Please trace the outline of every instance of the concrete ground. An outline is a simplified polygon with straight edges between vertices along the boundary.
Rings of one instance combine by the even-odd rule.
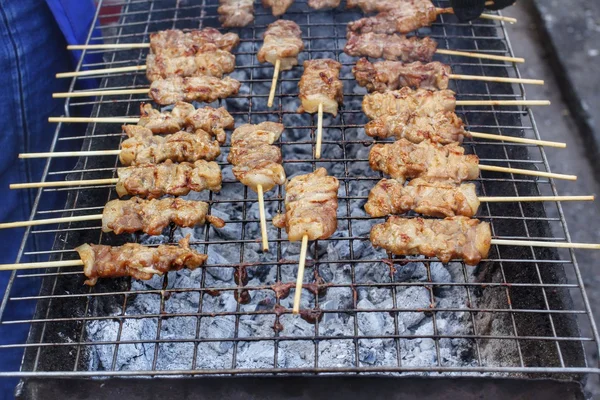
[[[542,139],[567,142],[567,149],[546,149],[552,171],[575,174],[579,177],[576,182],[564,181],[556,181],[560,195],[577,194],[593,194],[600,195],[600,184],[594,173],[594,164],[587,155],[583,139],[563,100],[558,84],[561,77],[555,75],[549,65],[549,56],[541,43],[539,27],[534,22],[532,6],[531,2],[521,1],[514,6],[504,10],[504,15],[518,18],[518,23],[507,27],[508,32],[515,54],[526,58],[526,63],[519,67],[523,77],[545,79],[545,86],[527,86],[527,94],[529,99],[550,99],[553,105],[547,107],[537,107],[534,113]],[[566,219],[574,242],[587,242],[600,243],[600,200],[593,203],[575,203],[563,204]],[[600,326],[600,266],[598,260],[598,252],[581,250],[576,253],[596,322]],[[590,376],[586,388],[592,397],[600,399],[600,384],[598,376]],[[598,354],[594,345],[587,348],[589,366],[598,366]],[[577,309],[583,309],[580,299],[575,299]],[[585,336],[591,336],[589,328],[581,332]]]

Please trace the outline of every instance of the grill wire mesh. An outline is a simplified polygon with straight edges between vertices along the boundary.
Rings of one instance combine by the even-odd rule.
[[[274,18],[257,2],[255,23],[238,31],[242,44],[236,49],[237,67],[232,76],[242,81],[241,94],[221,102],[235,118],[237,124],[269,120],[283,123],[287,128],[279,142],[288,176],[323,166],[341,181],[338,234],[310,245],[305,282],[302,318],[290,314],[293,291],[286,298],[297,267],[298,245],[289,245],[284,233],[270,225],[271,216],[283,209],[283,187],[265,194],[271,252],[259,255],[257,196],[234,180],[226,163],[227,145],[219,161],[224,169],[224,192],[196,196],[211,203],[211,212],[224,217],[231,229],[226,235],[213,228],[173,229],[161,237],[103,234],[97,221],[35,227],[26,231],[18,262],[76,258],[73,248],[85,242],[117,245],[132,241],[154,244],[174,241],[191,231],[195,249],[213,256],[206,267],[192,273],[183,270],[142,284],[128,279],[106,280],[91,288],[84,286],[80,268],[15,271],[1,305],[2,327],[31,325],[28,342],[0,345],[0,350],[15,347],[26,349],[21,371],[1,371],[0,376],[81,376],[257,374],[344,372],[498,374],[574,377],[599,370],[586,364],[582,345],[599,343],[574,252],[532,248],[493,247],[490,257],[474,269],[456,261],[443,268],[439,262],[423,258],[393,258],[371,250],[367,232],[375,222],[362,211],[369,189],[382,177],[368,169],[367,154],[372,142],[361,128],[367,121],[360,108],[364,90],[357,87],[350,72],[355,59],[344,55],[346,23],[363,16],[356,11],[310,12],[305,1],[297,1],[284,17],[300,24],[306,47],[299,60],[330,57],[343,63],[344,104],[337,117],[324,116],[323,159],[313,159],[317,117],[297,114],[297,84],[302,68],[281,73],[274,108],[266,108],[272,65],[258,65],[255,55],[261,45],[264,29]],[[105,43],[148,42],[148,33],[170,28],[193,29],[218,25],[215,1],[124,0],[119,14],[104,13],[99,19],[119,18],[118,23],[102,26]],[[542,204],[483,203],[479,218],[492,223],[494,238],[570,240],[560,203]],[[465,25],[445,14],[429,29],[422,29],[418,34],[435,38],[442,48],[513,55],[503,24],[480,20]],[[100,214],[105,203],[116,196],[111,186],[40,189],[32,218]],[[530,109],[517,107],[459,107],[457,111],[473,131],[540,138]],[[465,147],[488,164],[549,171],[543,148],[483,140],[466,140]],[[480,196],[557,194],[552,180],[485,172],[477,182]],[[60,151],[75,141],[85,150],[115,149],[124,138],[117,124],[90,124],[86,132],[73,133],[59,123],[52,151]],[[92,107],[92,116],[136,116],[146,96],[124,96],[67,99],[65,116]],[[118,161],[115,156],[80,158],[74,170],[57,170],[49,159],[44,180],[114,178]],[[525,99],[523,86],[454,80],[451,87],[460,99]],[[521,76],[515,66],[499,62],[437,55],[457,73],[500,76]],[[148,49],[102,51],[104,62],[78,67],[105,68],[144,64]],[[148,85],[143,72],[102,75],[101,88],[140,88]],[[56,236],[53,250],[23,251],[27,242],[47,235]],[[64,209],[45,208],[45,199],[51,191],[65,191],[69,197]],[[17,320],[5,317],[8,309],[36,303],[35,316]],[[39,295],[17,296],[17,289],[42,282]],[[239,259],[232,262],[216,256],[234,249]],[[248,362],[247,354],[255,347],[263,353]],[[577,326],[591,327],[592,335],[583,337]],[[570,299],[579,297],[582,308],[575,307]],[[448,1],[437,1],[436,6],[448,7]],[[97,333],[110,328],[112,336]]]

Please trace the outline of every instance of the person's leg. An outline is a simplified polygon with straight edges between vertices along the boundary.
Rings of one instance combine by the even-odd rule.
[[[67,91],[70,79],[55,79],[55,73],[72,70],[72,61],[63,35],[44,0],[29,0],[25,1],[0,1],[0,81],[2,85],[0,92],[0,111],[3,121],[0,138],[0,222],[28,219],[35,191],[9,190],[9,183],[40,181],[46,159],[24,161],[17,158],[18,153],[48,151],[56,126],[47,122],[49,116],[63,114],[63,101],[52,98],[52,92]],[[0,230],[0,263],[14,262],[24,230]],[[25,324],[16,324],[7,329],[5,325],[0,325],[0,343],[24,343],[29,326]],[[0,351],[0,371],[13,371],[19,368],[22,355],[22,349]],[[8,306],[2,317],[3,321],[31,318],[34,303],[23,302],[23,307]],[[9,293],[13,296],[36,295],[40,289],[34,281],[28,279],[27,285],[19,284]],[[0,398],[11,398],[17,381],[2,379],[0,383]],[[0,277],[0,292],[3,296],[10,272],[1,272]],[[42,243],[39,247],[48,250],[53,243]]]

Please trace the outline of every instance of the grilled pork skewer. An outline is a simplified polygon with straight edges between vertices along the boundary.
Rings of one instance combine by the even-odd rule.
[[[258,194],[263,244],[263,251],[268,251],[268,240],[264,207],[264,191],[268,191],[279,185],[285,183],[286,177],[285,171],[282,165],[282,158],[280,149],[272,144],[279,139],[284,129],[282,124],[270,122],[264,122],[256,125],[246,124],[238,127],[232,135],[230,152],[227,160],[234,165],[232,172],[239,181],[250,188]]]
[[[375,225],[371,230],[370,239],[374,247],[383,249],[395,255],[423,255],[429,257],[437,257],[441,262],[446,263],[454,259],[461,259],[468,265],[476,265],[483,259],[488,257],[492,239],[490,224],[465,217],[453,217],[442,220],[417,218],[409,219],[392,216],[384,223]]]
[[[419,178],[411,180],[406,186],[402,181],[391,179],[382,179],[371,191],[364,208],[371,217],[382,217],[393,214],[400,215],[413,211],[419,214],[432,217],[452,217],[456,216],[475,217],[481,202],[530,202],[553,201],[593,201],[595,196],[526,196],[504,197],[477,197],[475,185],[471,183],[465,183],[457,185],[450,182],[438,181],[428,181],[424,179]]]
[[[217,163],[200,160],[192,164],[185,162],[176,164],[169,160],[160,164],[149,164],[117,168],[117,178],[95,179],[72,181],[64,181],[12,184],[10,189],[19,189],[35,187],[65,187],[87,185],[99,185],[116,184],[116,190],[119,197],[127,195],[138,196],[152,199],[166,195],[181,196],[186,195],[191,191],[199,192],[205,190],[220,191],[222,180],[221,171]]]
[[[365,207],[367,213],[373,217],[382,217],[394,214],[400,215],[412,211],[426,216],[441,217],[463,216],[472,217],[477,213],[480,202],[541,202],[594,201],[595,196],[537,196],[477,197],[474,185],[469,183],[458,185],[445,182],[430,182],[418,178],[412,180],[405,186],[401,182],[391,179],[383,179],[372,189]],[[192,201],[175,198],[145,200],[135,197],[128,200],[113,200],[107,203],[102,214],[20,221],[0,224],[1,229],[87,221],[102,220],[102,231],[113,232],[117,234],[141,231],[151,235],[158,235],[171,223],[181,227],[191,227],[208,223],[217,228],[223,227],[225,223],[219,218],[208,215],[208,204],[200,201]]]
[[[304,44],[301,38],[302,33],[300,28],[294,21],[279,20],[269,25],[264,35],[264,44],[256,55],[260,63],[268,62],[274,65],[274,71],[272,83],[267,105],[271,107],[273,103],[277,79],[280,70],[289,70],[298,64],[298,54],[304,50]]]
[[[480,170],[512,173],[525,175],[550,177],[558,179],[577,180],[576,176],[549,173],[531,170],[513,169],[479,164],[479,158],[475,155],[464,155],[464,148],[457,143],[448,144],[443,146],[429,141],[424,141],[418,144],[411,143],[403,138],[391,144],[377,144],[372,147],[369,156],[369,164],[373,170],[382,172],[401,182],[409,179],[420,178],[425,178],[429,180],[450,181],[457,183],[478,179]]]
[[[299,311],[299,307],[306,256],[308,240],[328,239],[337,229],[337,217],[339,181],[334,177],[328,176],[325,168],[319,168],[312,173],[294,177],[286,184],[285,209],[285,214],[273,217],[273,224],[277,227],[286,230],[290,242],[302,240],[293,310],[296,315]]]
[[[217,10],[220,16],[219,20],[224,27],[244,27],[254,21],[254,11],[253,0],[219,0],[219,6]]]
[[[172,58],[165,56],[150,54],[146,57],[146,75],[149,81],[152,82],[157,80],[170,78],[178,76],[182,77],[209,76],[221,78],[226,74],[233,72],[235,68],[235,56],[229,52],[218,49],[216,45],[212,44],[205,44],[194,56],[184,56]]]
[[[390,35],[386,34],[379,34],[371,32],[362,34],[358,34],[350,31],[347,36],[347,42],[344,48],[344,52],[349,56],[358,57],[382,58],[392,61],[412,62],[419,61],[427,63],[433,61],[434,54],[452,55],[472,58],[487,59],[519,63],[526,61],[522,58],[511,57],[489,54],[450,50],[437,48],[438,43],[429,37],[422,38],[416,37],[407,38],[406,36],[394,34]]]
[[[365,133],[369,136],[382,139],[392,138],[405,139],[416,144],[426,140],[441,144],[462,143],[465,138],[479,138],[510,142],[562,148],[566,147],[566,143],[539,140],[467,131],[462,120],[453,112],[447,111],[441,111],[431,115],[425,115],[400,113],[396,115],[384,115],[374,120],[368,122],[365,126]]]
[[[78,45],[68,46],[68,49],[101,49],[124,48],[128,46],[150,48],[151,51],[146,60],[146,65],[131,66],[81,71],[61,73],[56,74],[56,78],[68,78],[78,76],[85,76],[112,73],[131,72],[146,70],[148,77],[151,81],[160,77],[165,78],[174,75],[192,76],[202,74],[208,74],[219,77],[226,71],[232,72],[235,62],[235,57],[230,53],[239,43],[239,38],[237,34],[231,33],[222,34],[214,28],[203,28],[205,29],[186,32],[179,30],[164,30],[150,35],[150,43],[121,44],[111,45]]]
[[[393,33],[408,33],[429,26],[436,21],[438,15],[442,14],[453,13],[453,8],[436,8],[430,0],[395,0],[375,3],[376,10],[381,11],[376,16],[359,19],[348,24],[348,30],[363,33],[371,32],[392,34]],[[517,21],[512,18],[509,18],[485,14],[481,14],[480,18],[495,19],[499,19],[513,23]]]
[[[219,141],[213,140],[210,134],[200,129],[192,133],[182,131],[164,136],[154,135],[150,129],[134,125],[124,125],[124,130],[130,138],[122,142],[119,157],[122,164],[126,166],[149,164],[158,164],[167,160],[175,162],[194,162],[200,160],[214,161],[220,154]]]
[[[483,259],[488,257],[491,244],[492,245],[544,247],[551,248],[561,248],[600,249],[600,244],[572,243],[563,243],[540,241],[492,239],[490,225],[485,222],[460,216],[443,219],[444,220],[415,218],[409,219],[395,216],[391,216],[385,223],[374,225],[369,236],[373,246],[382,248],[395,255],[423,255],[427,257],[436,257],[442,262],[447,263],[454,259],[461,259],[468,265],[476,265]]]
[[[375,92],[364,96],[362,107],[363,111],[369,119],[375,120],[381,117],[393,115],[410,115],[433,116],[440,112],[454,112],[457,106],[484,105],[484,106],[505,105],[515,106],[520,105],[549,105],[548,101],[511,100],[473,101],[457,101],[454,92],[450,90],[445,90],[431,91],[423,89],[417,89],[415,90],[405,87],[399,90],[382,93]]]
[[[196,101],[210,103],[217,100],[226,98],[237,94],[241,85],[240,81],[227,77],[221,79],[209,76],[186,77],[176,77],[165,79],[160,79],[152,82],[150,88],[132,89],[104,90],[81,91],[57,93],[53,93],[53,98],[90,97],[110,95],[146,94],[151,98],[159,105],[168,105],[173,104],[179,101],[185,101],[189,102]]]
[[[263,7],[272,9],[272,14],[277,17],[283,15],[293,3],[295,0],[262,0]]]
[[[145,127],[149,129],[155,134],[165,134],[174,133],[185,130],[196,130],[200,129],[211,134],[217,139],[220,144],[224,144],[226,139],[226,129],[233,129],[234,125],[234,120],[224,107],[217,108],[207,107],[196,109],[192,104],[183,102],[177,102],[171,111],[161,112],[153,108],[151,104],[142,103],[140,107],[140,118],[123,117],[125,118],[111,117],[84,118],[76,117],[50,117],[48,122],[91,123],[135,123],[139,126]]]
[[[155,275],[162,275],[168,272],[187,268],[192,270],[204,264],[209,256],[197,252],[189,247],[189,236],[179,241],[179,246],[167,245],[160,245],[154,248],[148,247],[135,243],[128,243],[122,246],[114,247],[103,245],[85,244],[75,249],[79,254],[84,266],[84,273],[88,279],[85,281],[85,285],[94,286],[99,278],[110,278],[131,277],[142,280],[149,280]]]
[[[178,198],[170,198],[145,200],[137,197],[133,197],[128,200],[111,200],[105,206],[102,214],[44,219],[0,224],[0,229],[15,227],[32,226],[73,222],[101,220],[103,232],[112,232],[116,234],[142,232],[151,235],[159,235],[171,222],[180,227],[192,227],[209,223],[218,228],[222,228],[226,223],[221,219],[207,214],[209,207],[208,202],[185,200]]]
[[[165,30],[150,34],[150,43],[133,43],[99,44],[73,45],[66,46],[68,50],[88,50],[140,48],[150,48],[154,54],[173,57],[194,55],[200,47],[206,44],[215,44],[219,49],[231,52],[239,43],[239,36],[234,33],[221,34],[216,28],[207,27],[200,30],[183,31],[177,29]]]
[[[396,61],[386,61],[371,63],[365,58],[360,58],[353,69],[353,73],[359,85],[367,88],[368,92],[383,92],[408,87],[415,89],[420,88],[431,90],[443,90],[448,89],[450,79],[469,80],[509,83],[536,84],[543,85],[545,81],[539,80],[503,77],[463,75],[452,74],[450,66],[439,62],[432,62],[424,64],[419,61],[407,64]]]
[[[85,260],[65,260],[44,262],[0,264],[0,271],[69,267],[87,265],[89,284],[95,285],[97,278],[131,276],[140,279],[149,279],[154,274],[159,274],[184,267],[195,268],[203,264],[208,257],[195,252],[188,247],[187,237],[184,242],[180,241],[180,249],[174,246],[164,245],[154,248],[148,248],[135,244],[128,244],[124,249],[127,254],[109,246],[88,245],[80,246],[80,250],[88,256]],[[474,258],[469,263],[484,258],[486,227],[478,228],[476,224],[468,221],[477,221],[462,217],[456,217],[444,220],[424,220],[419,218],[410,220],[391,216],[387,223],[374,226],[371,232],[371,240],[373,244],[399,255],[430,254],[439,252],[445,260],[452,252],[469,250],[468,256]],[[600,244],[541,241],[492,239],[490,245],[600,250]],[[91,261],[97,262],[94,251],[97,249],[103,257],[98,260],[106,260],[99,269]],[[473,239],[473,232],[477,233],[480,228],[482,236],[475,236],[476,242],[470,245],[465,242],[466,236]],[[404,235],[404,228],[410,228],[415,235],[411,237]],[[449,240],[441,243],[437,230]],[[429,243],[428,239],[432,236],[439,238],[436,242]],[[125,255],[113,260],[110,255]],[[415,221],[411,226],[403,221]]]
[[[336,116],[338,111],[339,104],[343,102],[343,84],[339,79],[339,75],[342,66],[339,62],[329,59],[316,59],[304,61],[304,72],[299,82],[299,97],[301,101],[301,105],[297,112],[318,113],[318,122],[315,158],[320,158],[321,154],[322,130],[322,125],[323,111]]]

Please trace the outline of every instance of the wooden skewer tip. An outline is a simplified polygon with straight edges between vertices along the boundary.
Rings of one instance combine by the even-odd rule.
[[[274,67],[274,71],[268,101],[267,105],[268,107],[272,107],[274,100],[275,93],[276,89],[280,66],[280,59],[277,59]]]
[[[268,252],[269,250],[268,235],[266,223],[265,207],[264,202],[264,196],[263,189],[262,185],[257,185],[257,190],[259,206],[260,225],[262,238],[262,248],[264,252]]]
[[[308,235],[304,235],[302,239],[301,249],[299,259],[299,266],[298,270],[296,286],[295,290],[293,308],[293,314],[298,314],[300,310],[301,293],[302,289],[306,259],[306,255],[308,247]]]
[[[322,139],[323,121],[323,104],[319,102],[318,109],[317,134],[316,140],[315,153],[315,158],[320,160],[321,156]]]

